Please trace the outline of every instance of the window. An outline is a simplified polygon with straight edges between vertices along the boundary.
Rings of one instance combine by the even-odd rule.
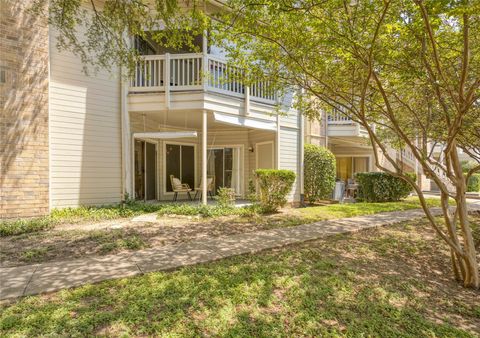
[[[166,144],[165,149],[166,173],[166,192],[173,192],[170,179],[170,175],[180,179],[182,183],[187,183],[193,189],[195,186],[195,150],[194,146],[190,145],[170,144]]]

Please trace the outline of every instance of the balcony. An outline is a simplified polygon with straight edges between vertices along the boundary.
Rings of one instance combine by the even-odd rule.
[[[141,61],[137,65],[129,86],[129,94],[165,93],[165,103],[168,107],[169,102],[176,93],[206,93],[225,96],[243,102],[247,100],[256,103],[271,105],[276,105],[276,93],[270,88],[268,81],[259,81],[247,86],[240,81],[241,69],[229,65],[226,61],[212,55],[207,55],[190,53],[188,54],[171,54],[143,56]]]
[[[368,137],[368,132],[356,122],[351,120],[349,117],[339,111],[334,111],[334,112],[327,114],[328,128],[328,137]]]

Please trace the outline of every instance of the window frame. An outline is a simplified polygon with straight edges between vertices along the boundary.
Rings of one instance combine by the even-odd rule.
[[[235,193],[237,197],[242,196],[243,196],[245,188],[245,170],[244,145],[242,144],[214,144],[216,145],[207,146],[207,151],[210,150],[217,149],[234,148],[238,148],[239,150],[239,171],[238,175],[239,183],[239,191]],[[207,154],[207,163],[208,161],[208,152]]]

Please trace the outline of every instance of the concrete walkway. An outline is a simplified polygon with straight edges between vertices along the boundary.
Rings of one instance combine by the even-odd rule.
[[[324,221],[292,227],[219,237],[208,239],[199,239],[184,243],[137,251],[130,253],[63,261],[0,269],[0,299],[7,299],[53,291],[105,280],[132,276],[154,271],[162,271],[248,253],[253,253],[268,249],[314,240],[335,234],[355,232],[360,230],[393,224],[414,219],[422,218],[425,214],[420,210],[381,213],[372,215]],[[438,215],[442,212],[438,209],[431,209]]]

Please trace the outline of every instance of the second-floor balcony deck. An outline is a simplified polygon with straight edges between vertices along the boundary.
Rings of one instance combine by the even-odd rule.
[[[246,101],[259,104],[274,106],[277,102],[277,95],[270,87],[268,81],[259,81],[251,83],[250,86],[245,85],[241,79],[241,69],[230,65],[224,60],[216,56],[198,53],[178,54],[167,54],[161,55],[151,55],[143,56],[137,64],[129,85],[129,95],[152,93],[164,93],[166,105],[175,93],[196,92],[209,93],[217,95],[219,94],[243,103]]]
[[[327,114],[328,128],[328,136],[333,137],[368,137],[367,131],[358,123],[354,121],[350,118],[344,114],[338,111],[337,111]]]

